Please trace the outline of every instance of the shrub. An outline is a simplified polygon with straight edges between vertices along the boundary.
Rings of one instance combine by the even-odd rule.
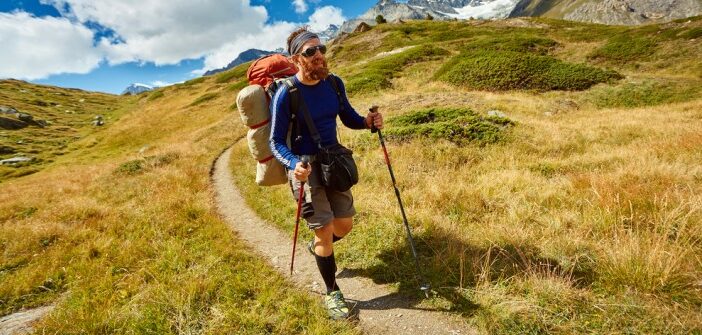
[[[186,86],[190,86],[198,84],[204,82],[206,79],[206,77],[199,77],[185,82],[181,85]]]
[[[621,107],[632,107],[653,106],[668,103],[682,102],[692,100],[698,97],[702,94],[702,86],[698,81],[693,81],[688,83],[679,81],[667,83],[650,81],[646,81],[639,84],[629,83],[616,87],[604,87],[593,91],[588,99],[592,101],[598,108]]]
[[[482,116],[469,109],[449,108],[436,108],[432,109],[421,110],[387,120],[390,126],[385,132],[388,138],[400,140],[400,141],[422,137],[433,139],[444,139],[457,144],[463,144],[474,142],[482,145],[499,142],[504,139],[504,130],[513,125],[512,121],[506,118],[487,116]]]
[[[460,86],[464,86],[474,89],[497,90],[527,89],[546,90],[584,90],[598,83],[607,82],[623,78],[617,72],[600,69],[581,64],[567,63],[548,56],[544,56],[508,51],[498,51],[487,50],[466,53],[455,57],[436,72],[435,78]]]
[[[203,95],[194,100],[190,105],[191,106],[195,106],[203,103],[216,98],[220,95],[217,93],[207,93]]]
[[[521,52],[531,52],[543,55],[547,54],[552,49],[559,45],[557,42],[551,39],[547,38],[530,35],[516,34],[518,35],[496,36],[481,36],[473,40],[463,47],[464,51],[468,52],[484,50],[510,51]]]
[[[163,91],[159,90],[157,91],[155,91],[150,94],[147,100],[150,101],[151,101],[155,100],[164,96],[164,95]]]
[[[686,39],[696,39],[702,37],[702,27],[696,27],[686,31],[679,36]]]
[[[618,35],[609,39],[606,44],[588,55],[588,58],[594,60],[622,64],[647,58],[655,52],[656,44],[651,38],[641,37],[636,37],[628,35]]]
[[[381,15],[377,15],[375,19],[376,24],[382,24],[387,23],[387,20]]]
[[[248,63],[241,64],[231,69],[221,73],[217,74],[215,81],[217,83],[225,83],[229,82],[234,78],[240,78],[245,76],[249,67],[252,62],[246,62]]]
[[[347,83],[346,88],[349,94],[374,92],[391,86],[390,80],[398,73],[402,71],[406,66],[410,64],[448,55],[448,51],[441,48],[428,45],[422,45],[397,54],[391,55],[368,63],[361,72],[349,77]]]

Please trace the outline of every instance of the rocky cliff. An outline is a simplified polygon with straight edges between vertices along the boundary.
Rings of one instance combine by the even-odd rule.
[[[541,16],[586,22],[616,25],[636,25],[663,22],[702,14],[702,0],[521,0],[510,15],[510,17],[529,16]]]

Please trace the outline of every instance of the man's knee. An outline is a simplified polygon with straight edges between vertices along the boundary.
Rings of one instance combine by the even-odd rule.
[[[347,218],[335,218],[333,224],[334,222],[334,234],[338,237],[342,237],[349,233],[352,230],[353,226],[353,219],[354,218],[351,217]]]

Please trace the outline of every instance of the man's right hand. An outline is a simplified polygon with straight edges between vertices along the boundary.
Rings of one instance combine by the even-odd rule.
[[[303,167],[303,163],[298,161],[295,167],[294,174],[295,178],[299,181],[307,181],[308,177],[311,172],[311,164],[307,164],[307,168]]]

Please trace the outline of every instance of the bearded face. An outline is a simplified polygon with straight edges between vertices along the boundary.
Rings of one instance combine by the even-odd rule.
[[[301,69],[305,77],[314,80],[323,80],[328,76],[329,72],[327,65],[326,59],[321,53],[317,52],[317,54],[309,58],[301,57]]]
[[[321,52],[317,51],[313,56],[307,57],[299,54],[294,56],[294,61],[296,62],[305,78],[311,80],[323,80],[328,76],[329,72],[325,56]],[[311,47],[316,46],[321,44],[320,40],[316,39],[311,39],[303,46],[302,50]]]

